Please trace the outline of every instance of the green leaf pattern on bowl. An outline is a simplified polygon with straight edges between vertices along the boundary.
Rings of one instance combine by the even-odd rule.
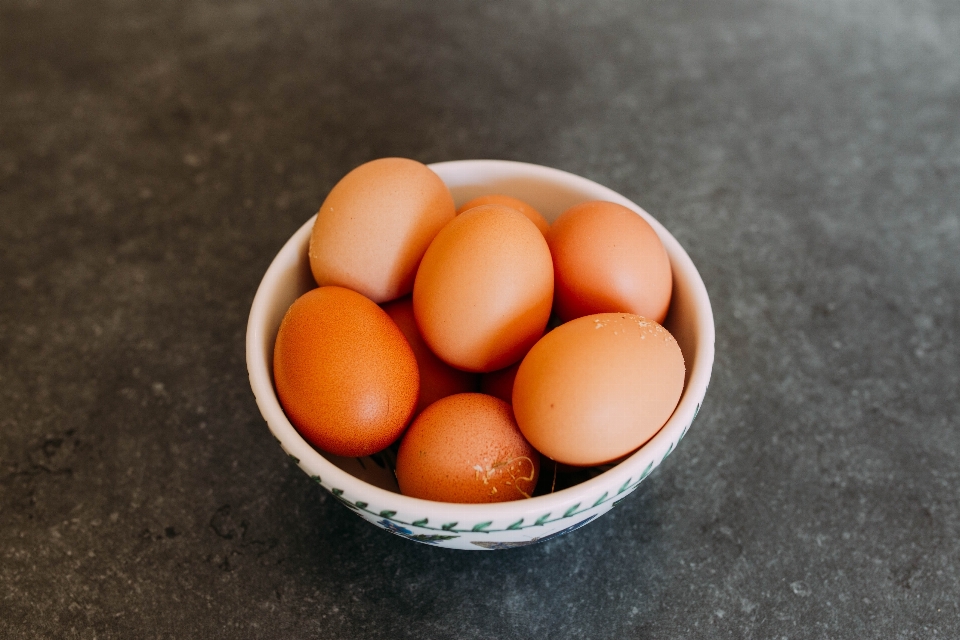
[[[458,526],[458,522],[445,523],[439,527],[431,526],[427,517],[409,522],[396,518],[396,511],[388,510],[375,511],[368,508],[368,503],[361,501],[352,502],[344,497],[344,491],[335,487],[328,490],[347,507],[355,511],[361,511],[398,525],[406,525],[428,530],[461,533],[491,533],[520,530],[541,526],[577,516],[611,501],[615,497],[632,492],[650,473],[654,467],[652,461],[637,480],[631,478],[620,488],[615,496],[610,496],[605,492],[589,506],[583,507],[580,501],[565,510],[561,515],[551,518],[553,512],[546,513],[530,524],[524,524],[523,518],[502,529],[489,529],[493,521],[488,521],[471,525]],[[617,500],[614,505],[621,501]]]
[[[524,523],[524,517],[501,529],[491,529],[492,521],[460,526],[460,522],[449,522],[438,526],[431,526],[428,518],[420,518],[409,522],[397,518],[394,510],[372,510],[365,501],[352,501],[345,497],[342,489],[326,486],[319,476],[314,475],[310,478],[330,491],[336,499],[355,512],[363,512],[380,520],[370,520],[394,534],[423,543],[434,544],[461,537],[455,534],[468,533],[493,534],[503,532],[513,532],[547,525],[556,522],[585,515],[585,513],[612,501],[608,509],[616,506],[631,493],[675,449],[678,443],[670,443],[666,452],[656,465],[651,461],[637,479],[628,478],[613,496],[606,492],[583,508],[583,501],[573,504],[556,517],[551,517],[554,512],[544,514],[531,523]],[[598,515],[593,514],[555,534],[532,538],[530,542],[497,541],[472,542],[478,546],[489,549],[509,548],[539,542],[579,527]],[[411,527],[427,531],[441,532],[439,534],[415,532]],[[681,433],[680,440],[686,434],[690,424]],[[693,417],[699,412],[699,403]]]

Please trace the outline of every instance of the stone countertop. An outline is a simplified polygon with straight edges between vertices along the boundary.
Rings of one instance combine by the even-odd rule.
[[[192,2],[0,0],[0,594],[0,638],[915,638],[960,637],[960,19],[954,0],[716,0],[470,3],[305,0]],[[541,545],[494,553],[451,552],[411,543],[365,524],[311,482],[281,451],[267,431],[247,384],[243,342],[247,312],[261,275],[284,240],[312,214],[336,179],[363,161],[390,154],[420,159],[503,158],[554,166],[606,184],[650,210],[684,245],[705,277],[717,320],[717,361],[703,410],[680,448],[623,505],[584,528]]]

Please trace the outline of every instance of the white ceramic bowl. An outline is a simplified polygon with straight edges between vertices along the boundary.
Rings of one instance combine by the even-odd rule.
[[[493,192],[509,194],[530,203],[550,221],[574,204],[589,200],[607,200],[622,204],[646,219],[658,233],[672,262],[674,287],[670,313],[664,324],[676,338],[683,353],[687,369],[685,388],[674,414],[656,436],[622,462],[575,486],[526,500],[494,504],[458,504],[434,502],[400,495],[388,461],[382,456],[360,459],[343,459],[317,451],[300,436],[282,411],[272,381],[272,355],[279,324],[291,302],[315,285],[308,263],[307,248],[314,218],[307,221],[283,247],[266,272],[255,297],[248,322],[246,356],[251,385],[259,407],[269,427],[286,453],[314,480],[362,518],[390,532],[415,541],[450,548],[474,550],[502,549],[532,544],[572,530],[600,516],[625,498],[672,452],[693,422],[707,389],[714,360],[714,322],[707,291],[691,259],[676,240],[661,224],[631,201],[590,180],[555,169],[525,163],[491,160],[462,160],[429,165],[450,188],[457,206],[477,196]]]

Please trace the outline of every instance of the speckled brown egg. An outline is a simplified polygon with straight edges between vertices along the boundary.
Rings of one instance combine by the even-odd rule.
[[[276,390],[282,407],[293,425],[308,442],[325,451],[341,456],[353,457],[369,455],[387,447],[399,437],[411,418],[418,397],[419,375],[414,353],[398,327],[380,307],[360,294],[344,288],[329,286],[308,291],[291,305],[281,323],[275,344],[273,361]]]
[[[417,273],[413,295],[413,304],[416,321],[427,344],[444,361],[458,368],[476,372],[487,372],[505,367],[519,360],[543,333],[550,315],[553,296],[553,266],[548,246],[543,236],[530,220],[514,209],[500,205],[482,205],[460,214],[437,234],[424,256]]]
[[[403,158],[382,158],[359,166],[342,178],[329,193],[318,212],[309,243],[309,260],[314,277],[320,286],[335,285],[352,289],[379,303],[395,299],[411,292],[419,261],[434,237],[455,215],[454,201],[447,187],[433,171],[419,162]]]
[[[518,428],[509,404],[499,399],[479,393],[451,395],[432,404],[414,420],[401,442],[397,457],[396,472],[401,494],[434,501],[461,503],[488,503],[530,498],[535,487],[540,466],[540,455],[525,439]]]
[[[543,454],[556,461],[575,466],[589,466],[610,462],[635,450],[653,437],[668,420],[676,407],[684,387],[685,365],[678,343],[668,331],[656,322],[634,314],[606,313],[582,317],[561,325],[543,337],[529,352],[520,365],[513,387],[513,407],[519,427],[530,443]]]

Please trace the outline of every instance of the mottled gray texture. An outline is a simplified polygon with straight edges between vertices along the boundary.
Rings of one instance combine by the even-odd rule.
[[[630,0],[488,3],[280,0],[273,2],[102,0],[79,2],[0,0],[0,637],[7,638],[960,638],[960,6],[953,0]],[[579,531],[536,547],[496,553],[459,553],[415,545],[366,525],[321,491],[281,453],[264,425],[247,384],[243,348],[246,313],[262,273],[285,239],[314,212],[335,180],[360,162],[388,154],[420,159],[505,158],[545,164],[587,176],[632,198],[658,217],[684,244],[703,274],[717,314],[717,362],[705,406],[679,449],[624,505]]]

